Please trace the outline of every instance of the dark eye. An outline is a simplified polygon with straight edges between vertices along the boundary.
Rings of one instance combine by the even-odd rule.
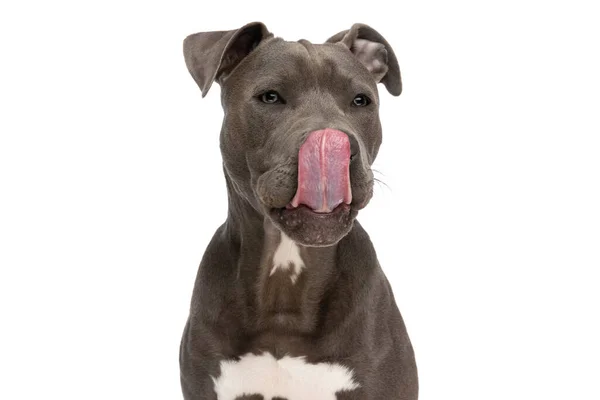
[[[367,96],[363,94],[358,94],[353,100],[352,105],[358,107],[364,107],[370,104],[371,102],[371,100]]]
[[[259,96],[259,97],[262,102],[267,104],[284,103],[284,102],[280,95],[275,91],[269,91],[263,93],[263,94]]]

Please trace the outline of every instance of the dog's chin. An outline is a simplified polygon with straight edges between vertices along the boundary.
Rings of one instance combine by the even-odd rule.
[[[299,244],[310,247],[325,247],[334,245],[350,232],[352,228],[354,220],[359,211],[347,204],[341,204],[332,211],[328,213],[317,213],[307,207],[302,205],[296,208],[272,208],[269,212],[269,217],[279,229],[283,231],[286,235]]]

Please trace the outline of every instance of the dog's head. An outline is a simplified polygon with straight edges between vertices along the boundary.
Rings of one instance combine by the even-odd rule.
[[[371,168],[382,140],[377,83],[382,82],[389,92],[397,97],[401,92],[401,78],[397,60],[391,47],[379,33],[366,25],[358,24],[333,36],[324,44],[312,44],[306,41],[289,42],[273,37],[262,23],[251,23],[237,30],[199,33],[187,37],[183,43],[186,65],[205,97],[214,80],[221,85],[222,103],[225,113],[221,136],[221,148],[227,181],[232,189],[295,241],[306,246],[328,246],[334,244],[349,232],[358,210],[366,206],[372,195],[373,179]]]

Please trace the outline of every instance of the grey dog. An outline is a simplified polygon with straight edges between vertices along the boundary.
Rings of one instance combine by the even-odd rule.
[[[397,59],[389,43],[373,28],[359,23],[318,45],[307,41],[289,42],[273,36],[262,23],[250,23],[237,30],[196,33],[184,39],[184,56],[189,71],[205,96],[214,81],[220,83],[224,119],[219,139],[228,193],[228,214],[225,223],[217,229],[201,261],[193,293],[189,318],[185,327],[180,350],[181,383],[185,400],[417,400],[418,380],[413,349],[390,286],[380,266],[368,235],[355,218],[359,210],[367,205],[374,191],[372,167],[382,140],[377,83],[383,83],[388,92],[397,97],[403,88]]]

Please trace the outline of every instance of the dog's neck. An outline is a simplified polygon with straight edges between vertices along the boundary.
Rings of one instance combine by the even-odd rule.
[[[238,291],[255,312],[250,317],[259,329],[284,330],[310,334],[316,328],[319,304],[337,273],[336,266],[337,245],[326,247],[305,247],[294,242],[282,232],[266,217],[252,206],[248,201],[238,194],[228,180],[229,209],[224,231],[235,254]]]

